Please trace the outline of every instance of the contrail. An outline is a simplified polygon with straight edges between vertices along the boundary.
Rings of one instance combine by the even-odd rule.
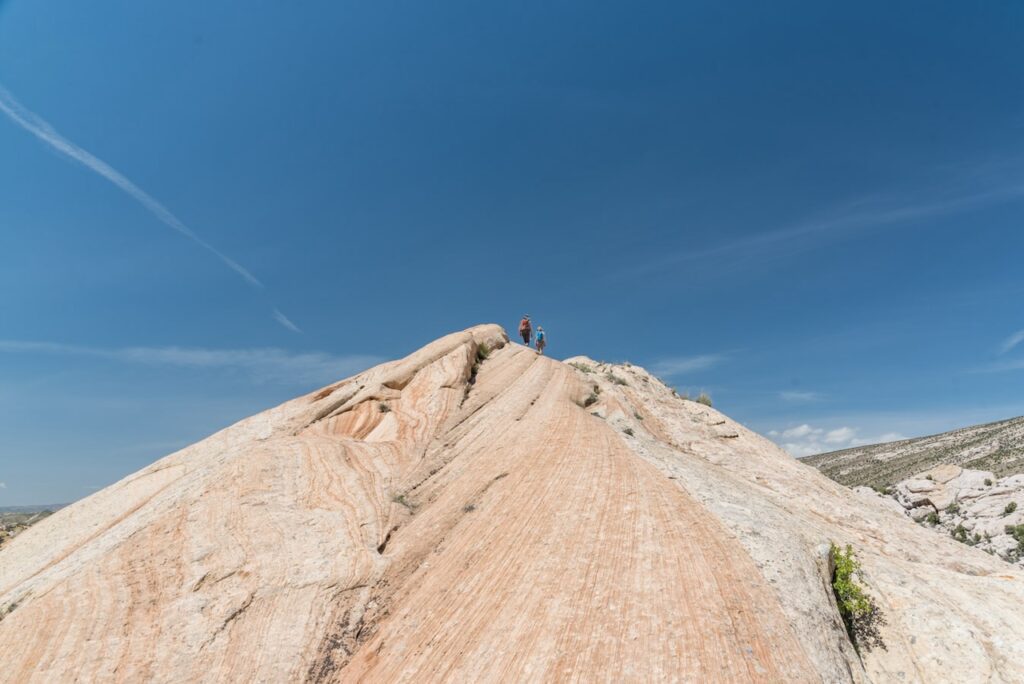
[[[286,328],[297,333],[302,333],[302,330],[279,310],[275,308],[273,311],[273,319]]]
[[[57,151],[97,173],[125,192],[166,225],[189,239],[214,255],[253,287],[262,288],[262,284],[252,273],[197,235],[163,205],[111,166],[64,138],[47,122],[20,104],[9,91],[0,84],[0,110],[21,127]]]

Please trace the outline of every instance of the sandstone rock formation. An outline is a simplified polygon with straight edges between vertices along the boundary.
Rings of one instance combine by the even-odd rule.
[[[993,423],[968,427],[936,435],[893,442],[857,447],[808,457],[803,461],[816,467],[836,481],[849,486],[870,486],[880,490],[941,464],[957,465],[976,470],[989,471],[1000,477],[1024,472],[1024,416]]]
[[[1023,534],[1013,529],[1024,525],[1024,473],[999,479],[991,472],[964,469],[954,464],[943,464],[898,483],[893,490],[892,499],[914,520],[949,535],[968,546],[973,546],[1024,566],[1024,542],[1015,537]],[[875,491],[868,488],[864,495],[875,496]]]
[[[440,339],[401,361],[388,363],[240,422],[61,511],[19,536],[0,555],[0,680],[14,682],[111,681],[365,681],[1024,682],[1024,571],[923,528],[884,504],[840,486],[713,409],[683,399],[639,367],[574,358],[572,367],[510,343],[498,326],[481,326]],[[855,651],[837,612],[828,563],[828,544],[851,545],[864,565],[859,579],[884,612],[884,649]]]

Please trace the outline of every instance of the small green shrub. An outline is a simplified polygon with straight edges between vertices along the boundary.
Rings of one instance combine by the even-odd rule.
[[[472,512],[476,510],[476,508],[475,504],[471,503],[467,504],[463,507],[463,512],[467,513]]]
[[[967,531],[962,524],[958,524],[951,533],[952,537],[958,541],[963,543],[967,543]]]
[[[589,365],[579,362],[573,362],[568,364],[577,370],[588,374],[593,373],[593,369]]]
[[[378,406],[379,412],[384,413],[388,413],[392,410],[390,406],[384,402],[380,402]]]
[[[644,420],[644,418],[639,412],[635,411],[633,412],[635,419],[642,421]]]
[[[1004,515],[1009,515],[1016,511],[1017,507],[1017,502],[1009,502],[1004,509]]]
[[[411,502],[406,498],[405,494],[394,494],[391,499],[394,503],[400,504],[410,511],[415,511],[417,504]]]
[[[610,372],[604,377],[615,385],[625,386],[629,383],[624,379]]]
[[[885,622],[880,610],[872,598],[864,592],[856,577],[860,573],[861,567],[854,554],[851,546],[847,545],[844,550],[832,542],[830,549],[830,553],[834,569],[832,580],[832,586],[842,619],[852,643],[858,651],[862,648],[869,650],[875,647],[886,648],[880,634],[880,628]]]
[[[628,427],[623,430],[624,434],[625,434],[629,436],[634,436],[634,431],[630,428]]]
[[[699,403],[712,408],[713,405],[711,397],[705,392],[701,392],[696,401]]]
[[[984,481],[985,486],[991,486],[993,483],[991,479],[987,478]]]
[[[928,514],[925,519],[925,522],[933,527],[939,523],[939,517],[937,513],[933,511]]]
[[[1024,553],[1024,524],[1014,526],[1010,525],[1005,526],[1004,531],[1014,539],[1017,541],[1018,545],[1016,551],[1018,555]]]
[[[486,360],[489,356],[491,351],[488,345],[482,342],[477,348],[476,353],[476,357],[477,361],[481,361]]]
[[[960,508],[958,504],[954,502],[948,505],[945,510],[946,514],[954,515],[960,512]]]

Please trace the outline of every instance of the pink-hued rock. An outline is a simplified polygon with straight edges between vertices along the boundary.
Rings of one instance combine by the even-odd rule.
[[[242,421],[60,511],[17,537],[0,554],[0,680],[12,682],[135,681],[391,681],[1024,682],[1024,572],[916,524],[879,498],[851,492],[710,407],[682,399],[640,367],[576,359],[588,373],[508,342],[504,331],[491,324],[444,337],[400,361],[387,363]],[[830,591],[829,544],[851,545],[863,565],[859,578],[884,611],[886,650],[853,650]]]

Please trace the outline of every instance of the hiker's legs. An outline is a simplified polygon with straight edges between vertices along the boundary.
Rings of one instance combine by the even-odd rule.
[[[525,345],[530,346],[530,341],[531,335],[530,331],[525,330],[521,332],[522,338]]]

